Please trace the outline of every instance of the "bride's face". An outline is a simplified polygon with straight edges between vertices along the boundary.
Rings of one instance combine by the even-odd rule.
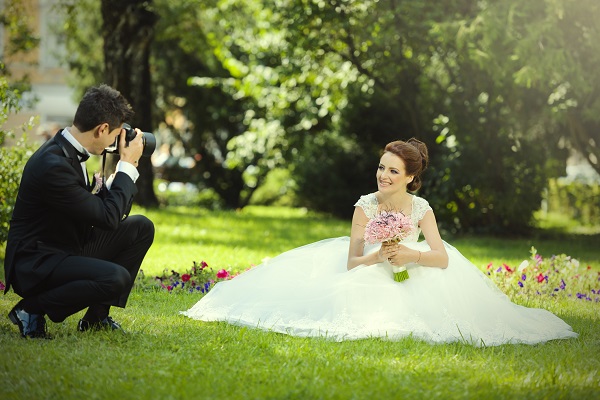
[[[413,177],[406,175],[404,162],[401,158],[390,152],[386,152],[381,157],[376,176],[377,180],[378,189],[380,192],[393,193],[399,191],[405,192],[408,184],[412,181]]]

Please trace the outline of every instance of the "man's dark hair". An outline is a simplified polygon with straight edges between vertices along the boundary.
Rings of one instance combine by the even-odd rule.
[[[110,130],[116,129],[131,118],[134,113],[132,107],[120,92],[107,85],[103,84],[96,87],[92,87],[87,90],[77,108],[73,122],[73,125],[82,132],[88,131],[103,123],[108,123]]]

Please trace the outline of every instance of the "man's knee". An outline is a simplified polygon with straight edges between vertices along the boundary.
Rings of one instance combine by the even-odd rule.
[[[141,215],[136,215],[128,218],[132,220],[131,223],[134,223],[137,228],[138,234],[138,239],[142,240],[145,239],[152,243],[154,237],[155,231],[154,224],[150,219],[145,216]]]
[[[119,295],[131,285],[131,276],[129,272],[124,268],[120,266],[116,265],[114,269],[111,273],[107,283],[107,285],[110,289],[109,290],[115,295]]]

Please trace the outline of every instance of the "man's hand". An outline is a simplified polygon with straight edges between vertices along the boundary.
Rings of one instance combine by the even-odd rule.
[[[141,131],[136,128],[135,131],[137,133],[136,137],[127,144],[125,140],[125,135],[122,129],[119,142],[119,148],[120,160],[127,162],[137,167],[139,158],[142,156],[144,145],[142,137],[143,135]]]

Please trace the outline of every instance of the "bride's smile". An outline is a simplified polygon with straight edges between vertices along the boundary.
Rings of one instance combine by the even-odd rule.
[[[390,152],[387,152],[382,155],[377,171],[376,176],[379,191],[388,191],[389,188],[393,188],[393,192],[399,191],[405,193],[407,184],[412,181],[413,177],[406,175],[404,162],[401,158]]]

